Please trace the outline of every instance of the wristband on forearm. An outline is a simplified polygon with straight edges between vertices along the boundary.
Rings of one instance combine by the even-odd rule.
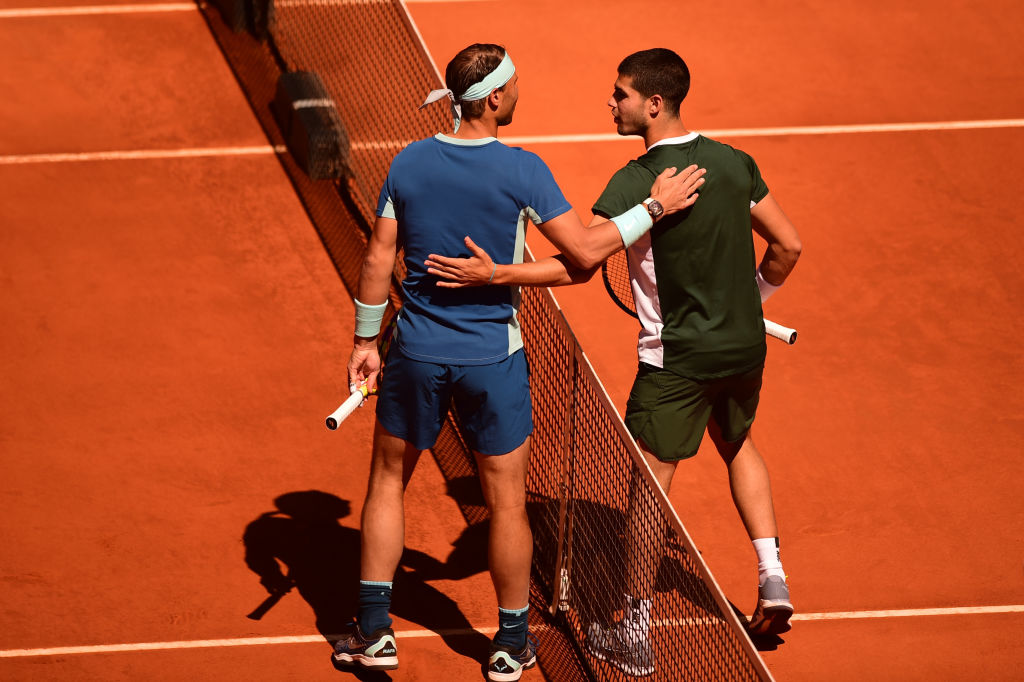
[[[762,304],[777,290],[779,289],[781,285],[774,285],[766,281],[763,276],[760,267],[756,270],[755,278],[759,291]]]
[[[387,302],[377,305],[372,305],[362,304],[357,298],[354,302],[356,310],[356,316],[355,335],[364,338],[373,338],[379,334],[385,310],[387,306]]]
[[[643,204],[639,204],[624,213],[610,219],[617,227],[625,246],[629,247],[643,235],[650,230],[653,225],[653,220],[647,208]]]

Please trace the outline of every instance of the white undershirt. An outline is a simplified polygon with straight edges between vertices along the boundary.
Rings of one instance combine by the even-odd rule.
[[[632,291],[637,312],[642,328],[638,336],[638,357],[640,361],[658,367],[663,367],[664,352],[661,335],[664,324],[657,288],[653,254],[650,235],[648,232],[628,248],[626,252]],[[648,151],[659,145],[680,144],[691,142],[700,135],[696,131],[686,135],[661,139],[650,145]]]

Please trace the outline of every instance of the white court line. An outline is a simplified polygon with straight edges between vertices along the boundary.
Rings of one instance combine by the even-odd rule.
[[[224,639],[134,643],[84,646],[0,650],[0,658],[16,658],[83,654],[236,647],[241,646],[260,646],[286,644],[325,643],[325,638],[320,635],[261,637]],[[1001,606],[961,607],[795,614],[792,621],[848,620],[863,619],[961,615],[979,615],[1013,613],[1024,613],[1024,604]],[[493,635],[498,628],[487,628],[442,630],[438,632],[430,630],[409,630],[395,632],[398,638],[422,638],[476,634]],[[677,625],[726,625],[725,621],[712,618],[684,621],[657,621],[654,626],[665,627]]]
[[[1008,605],[1004,606],[960,607],[889,610],[842,612],[793,614],[792,621],[840,620],[884,618],[937,616],[954,615],[977,615],[1011,613],[1024,613],[1024,605]]]
[[[198,11],[198,6],[194,3],[159,3],[153,4],[119,5],[104,5],[65,7],[28,8],[0,9],[0,18],[16,18],[62,16],[156,13],[164,12],[187,11]]]
[[[859,124],[855,125],[725,129],[700,131],[704,136],[720,138],[741,137],[766,137],[796,135],[815,135],[894,132],[968,130],[1024,127],[1024,119],[995,119],[987,120],[884,124]],[[0,165],[60,162],[172,158],[211,156],[251,155],[284,153],[285,147],[256,146],[248,147],[201,148],[175,150],[150,150],[18,155],[0,156]],[[615,134],[574,134],[566,135],[509,136],[500,138],[503,143],[510,145],[521,145],[555,143],[609,142],[636,139]],[[401,140],[385,141],[353,142],[351,148],[356,151],[372,149],[397,150],[407,145],[408,141]]]
[[[795,614],[791,617],[791,621],[816,621],[916,617],[962,615],[980,615],[1010,613],[1024,613],[1024,605],[1007,605],[1003,606],[957,607],[887,610],[811,613]],[[652,623],[657,627],[708,625],[718,626],[727,624],[723,619],[710,616],[701,618],[656,620]]]
[[[15,658],[39,656],[55,656],[81,654],[212,648],[290,644],[325,643],[325,637],[321,635],[263,637],[139,643],[47,648],[0,650],[0,658]],[[487,636],[493,635],[498,628],[491,628],[434,630],[412,630],[395,632],[399,638],[420,638],[480,634]]]
[[[858,124],[839,126],[818,126],[728,129],[698,131],[704,136],[716,138],[745,137],[768,137],[794,135],[818,135],[864,133],[963,130],[1024,127],[1024,119],[996,119],[990,120],[885,124]],[[508,145],[595,143],[607,142],[630,141],[636,144],[636,136],[623,136],[613,133],[543,135],[523,136],[501,136],[500,141]],[[414,140],[385,140],[381,141],[351,142],[352,150],[400,150]]]
[[[286,147],[282,146],[259,145],[255,146],[192,148],[172,150],[141,150],[38,154],[0,156],[0,165],[9,165],[47,163],[78,162],[127,160],[169,159],[232,156],[273,155],[287,152]]]
[[[863,133],[929,131],[963,130],[1024,127],[1024,119],[996,119],[990,120],[934,122],[885,124],[858,124],[838,126],[817,126],[725,129],[698,131],[704,136],[717,138],[740,137],[766,137],[796,135],[817,135]],[[499,137],[500,141],[508,145],[609,142],[628,141],[636,142],[636,136],[623,136],[613,133],[516,136]],[[350,147],[354,150],[400,150],[414,140],[382,140],[384,141],[353,142]]]
[[[0,9],[0,18],[11,18],[90,15],[152,13],[183,11],[195,11],[200,8],[196,3],[180,2],[173,3],[136,4],[122,5],[95,5],[64,7],[22,8]],[[277,0],[276,5],[280,7],[301,6],[325,6],[371,4],[379,4],[390,0]],[[405,4],[431,4],[477,2],[492,2],[497,0],[405,0]]]
[[[798,135],[817,135],[898,132],[964,130],[998,128],[1011,128],[1024,127],[1024,119],[995,119],[987,120],[876,124],[861,124],[785,127],[745,128],[697,131],[707,137],[768,137]],[[584,142],[609,142],[629,139],[633,140],[635,136],[623,136],[613,133],[595,134],[542,135],[530,136],[512,136],[500,138],[505,144],[579,143]]]

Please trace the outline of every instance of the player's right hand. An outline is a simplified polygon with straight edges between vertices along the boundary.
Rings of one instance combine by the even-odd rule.
[[[348,376],[350,385],[358,386],[365,382],[369,393],[376,391],[377,381],[381,366],[381,361],[377,345],[376,338],[368,339],[356,337],[352,353],[348,365]]]
[[[659,202],[664,209],[665,213],[670,213],[682,210],[691,206],[697,201],[699,195],[696,190],[704,183],[706,170],[694,164],[677,173],[675,167],[666,168],[656,179],[651,189],[650,196]]]

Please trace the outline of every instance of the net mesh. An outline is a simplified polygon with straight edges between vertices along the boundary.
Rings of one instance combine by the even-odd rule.
[[[524,289],[520,320],[530,364],[535,426],[528,489],[528,509],[535,542],[531,602],[531,628],[540,640],[539,664],[546,677],[553,680],[631,680],[608,650],[593,651],[593,624],[611,625],[621,617],[627,582],[653,597],[651,641],[655,680],[770,680],[766,669],[663,494],[659,491],[548,290]],[[209,25],[272,144],[285,144],[270,107],[281,72],[310,70],[320,77],[333,100],[349,141],[345,174],[340,179],[312,181],[286,152],[278,155],[347,289],[354,293],[379,189],[394,155],[408,142],[451,129],[449,108],[440,104],[416,111],[427,91],[442,85],[403,3],[369,0],[221,0],[216,7],[199,3]],[[452,412],[432,452],[471,530],[484,528],[488,521],[471,454],[462,436],[458,415]],[[238,21],[239,6],[246,12],[246,22]],[[398,258],[395,282],[403,276]]]

